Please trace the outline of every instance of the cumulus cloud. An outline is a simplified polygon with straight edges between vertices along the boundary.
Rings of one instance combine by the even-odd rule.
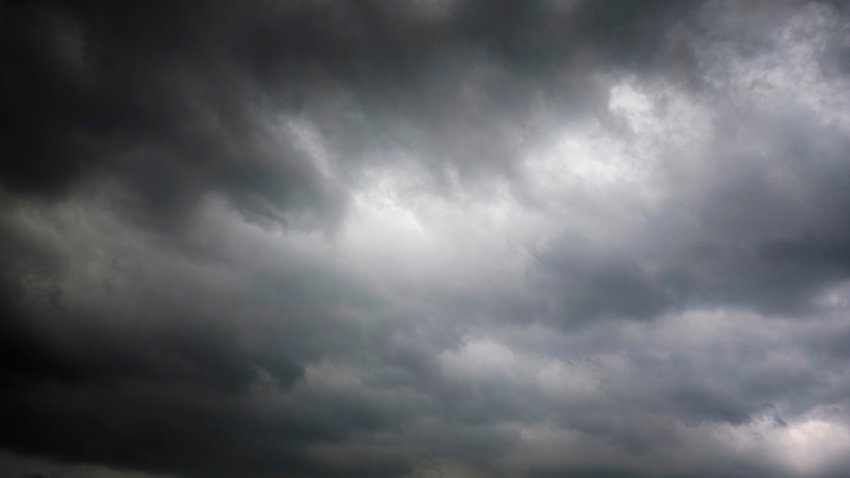
[[[136,5],[38,0],[0,6],[0,119],[0,381],[0,471],[9,476],[193,477],[242,476],[554,477],[844,476],[850,472],[850,379],[846,365],[850,340],[850,139],[850,11],[836,2],[399,1],[152,2]]]

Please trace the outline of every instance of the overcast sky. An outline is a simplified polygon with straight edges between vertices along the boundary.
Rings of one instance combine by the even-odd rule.
[[[307,478],[322,477],[461,478],[848,477],[850,465],[850,6],[842,2],[765,1],[377,0],[69,2],[5,1],[0,8],[0,396],[0,476],[69,478]]]

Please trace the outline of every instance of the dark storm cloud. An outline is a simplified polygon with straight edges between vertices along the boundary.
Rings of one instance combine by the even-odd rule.
[[[307,111],[344,144],[346,156],[356,156],[380,143],[413,143],[436,159],[466,170],[508,168],[514,152],[499,136],[520,125],[537,95],[578,111],[597,108],[598,89],[583,71],[589,68],[648,68],[688,61],[667,51],[672,47],[658,24],[681,22],[691,5],[581,3],[559,11],[551,3],[449,3],[446,18],[429,19],[425,3],[363,2],[346,3],[300,2],[285,4],[170,3],[123,6],[97,2],[13,2],[4,6],[3,183],[9,190],[39,194],[57,194],[94,175],[115,175],[141,199],[144,210],[158,217],[192,209],[200,195],[211,190],[222,191],[248,213],[277,216],[289,208],[327,215],[343,207],[344,193],[324,179],[307,160],[265,125],[269,115]],[[336,102],[353,100],[341,116]]]
[[[69,475],[151,473],[166,476],[507,476],[840,476],[848,470],[841,457],[850,447],[846,361],[850,226],[847,52],[847,8],[829,3],[558,1],[314,1],[291,2],[7,2],[0,9],[0,156],[0,381],[0,471],[67,466]]]
[[[230,12],[226,6],[181,4],[120,6],[95,2],[78,4],[14,3],[6,7],[4,99],[4,185],[14,191],[56,194],[97,173],[118,176],[133,192],[140,194],[143,207],[156,216],[174,214],[192,208],[201,194],[212,189],[224,191],[249,211],[262,213],[293,204],[324,211],[331,207],[334,191],[324,189],[317,176],[284,144],[274,144],[260,126],[257,109],[267,100],[261,90],[253,91],[251,78],[235,64],[232,42],[231,14],[240,19],[240,12]]]
[[[301,361],[336,350],[345,355],[358,335],[325,297],[356,296],[356,292],[320,292],[328,286],[314,284],[324,275],[319,271],[305,271],[301,277],[250,277],[257,284],[216,280],[216,267],[202,264],[198,272],[190,261],[166,257],[177,264],[165,267],[169,282],[159,283],[155,277],[163,266],[151,266],[163,252],[112,244],[103,276],[86,279],[76,266],[96,260],[85,255],[97,252],[79,245],[70,256],[47,257],[33,244],[2,255],[4,265],[2,374],[8,387],[2,398],[4,413],[3,446],[18,452],[44,454],[59,460],[106,463],[150,471],[205,476],[212,472],[235,476],[249,466],[257,476],[273,476],[281,471],[331,476],[337,472],[303,457],[303,446],[314,441],[340,441],[354,431],[388,427],[386,409],[356,397],[306,396],[289,406],[263,402],[304,377]],[[369,466],[390,475],[404,469],[404,464],[377,458]],[[70,280],[86,282],[83,298],[62,292]],[[26,236],[7,230],[8,245],[26,244]],[[313,282],[306,292],[298,282]],[[355,467],[339,471],[340,475],[355,472]],[[76,241],[68,230],[64,241]]]

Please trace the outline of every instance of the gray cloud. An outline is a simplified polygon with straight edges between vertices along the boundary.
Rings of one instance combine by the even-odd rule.
[[[279,476],[544,477],[844,476],[850,440],[847,362],[850,255],[849,82],[844,60],[850,47],[847,9],[829,2],[642,2],[417,0],[406,2],[193,2],[116,5],[93,2],[14,2],[0,7],[3,61],[0,148],[0,378],[3,382],[0,469],[4,474],[123,477]]]

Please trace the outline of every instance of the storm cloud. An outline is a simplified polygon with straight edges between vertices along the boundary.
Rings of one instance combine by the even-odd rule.
[[[385,477],[836,477],[850,475],[850,12],[842,2],[500,0],[116,2],[4,2],[0,9],[0,470],[4,476],[139,478],[380,476]]]

